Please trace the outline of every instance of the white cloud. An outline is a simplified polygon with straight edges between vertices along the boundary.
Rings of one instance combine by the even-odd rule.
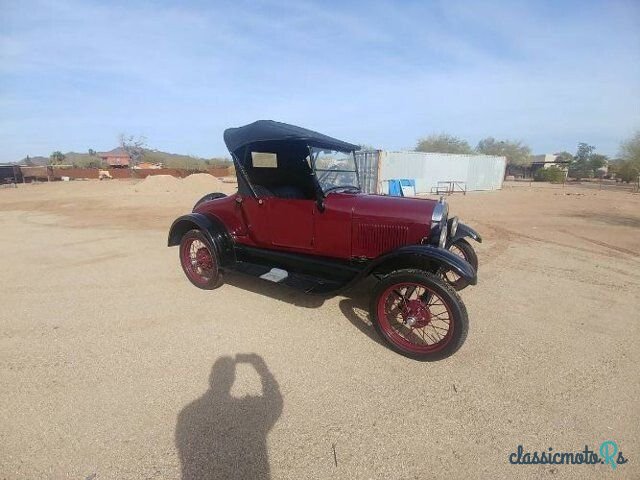
[[[473,143],[486,135],[523,139],[537,151],[573,150],[578,140],[593,143],[606,153],[615,154],[618,142],[640,124],[640,8],[634,3],[615,2],[568,4],[459,2],[333,4],[295,1],[236,2],[225,4],[177,4],[171,7],[136,3],[98,4],[88,2],[64,1],[9,3],[0,22],[0,144],[4,161],[57,149],[108,148],[120,131],[146,134],[153,146],[208,155],[223,154],[222,129],[264,117],[295,122],[355,141],[393,148],[411,147],[418,137],[433,131],[446,131],[466,137]]]

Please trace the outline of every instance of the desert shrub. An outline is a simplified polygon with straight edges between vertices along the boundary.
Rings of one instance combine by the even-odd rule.
[[[534,181],[545,181],[553,183],[562,183],[565,179],[565,172],[561,169],[556,166],[552,166],[548,168],[542,168],[537,171],[534,176]]]

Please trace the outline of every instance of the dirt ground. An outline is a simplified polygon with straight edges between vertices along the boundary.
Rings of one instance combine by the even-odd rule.
[[[169,223],[208,191],[233,191],[234,185],[196,177],[189,182],[160,178],[144,184],[125,181],[62,182],[0,189],[0,479],[162,479],[185,478],[364,479],[483,478],[640,478],[640,334],[640,195],[581,187],[509,184],[501,191],[450,197],[451,211],[482,233],[485,242],[475,245],[480,259],[479,284],[462,292],[471,319],[468,340],[457,354],[437,363],[420,363],[395,354],[379,343],[368,321],[366,286],[346,297],[322,300],[261,281],[233,276],[217,291],[199,291],[186,280],[179,265],[177,250],[165,247]],[[522,445],[527,451],[582,451],[586,445],[596,452],[604,440],[614,440],[630,462],[614,470],[608,465],[510,465],[508,455]]]

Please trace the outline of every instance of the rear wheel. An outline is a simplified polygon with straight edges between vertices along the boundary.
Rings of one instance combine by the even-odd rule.
[[[465,260],[477,271],[478,269],[478,258],[472,246],[465,239],[460,239],[449,246],[449,251],[459,256]],[[469,282],[452,270],[447,270],[442,272],[442,278],[457,291],[461,290],[465,288],[469,285]]]
[[[189,280],[197,287],[203,289],[214,289],[219,287],[223,282],[218,260],[215,250],[213,246],[206,236],[199,230],[194,230],[189,231],[182,237],[179,250],[180,254],[180,259],[183,270]]]
[[[386,276],[377,286],[371,301],[370,310],[373,325],[382,338],[394,351],[411,358],[427,361],[442,359],[451,355],[460,348],[467,335],[468,329],[468,317],[464,304],[456,292],[438,276],[428,272],[413,270],[401,270]]]

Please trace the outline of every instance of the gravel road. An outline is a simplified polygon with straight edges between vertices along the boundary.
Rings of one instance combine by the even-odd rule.
[[[166,234],[173,217],[188,211],[201,194],[234,186],[200,179],[188,187],[166,179],[143,184],[126,181],[53,183],[0,189],[0,479],[164,479],[183,478],[363,479],[490,478],[640,478],[640,334],[640,195],[576,187],[507,185],[503,191],[450,197],[451,211],[482,233],[486,242],[476,246],[480,261],[479,284],[462,292],[470,317],[469,339],[457,354],[440,362],[422,363],[403,358],[379,344],[366,313],[368,285],[348,295],[324,300],[253,279],[229,275],[227,284],[215,291],[200,291],[187,282],[179,266],[177,249],[166,248]],[[598,448],[604,440],[615,440],[629,462],[613,471],[609,465],[510,465],[509,454],[517,449],[572,452]]]

